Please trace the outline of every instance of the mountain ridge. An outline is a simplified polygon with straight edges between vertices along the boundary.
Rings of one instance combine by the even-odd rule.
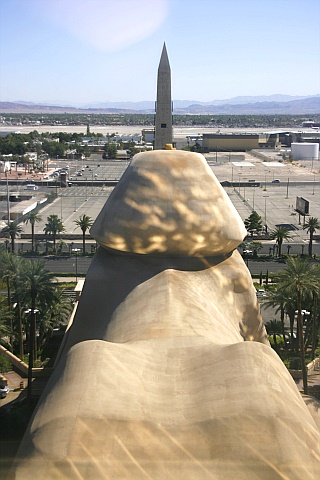
[[[249,114],[320,114],[320,94],[312,96],[295,96],[276,94],[269,96],[242,96],[224,100],[215,100],[211,102],[202,102],[195,100],[177,100],[173,101],[173,113],[178,115],[189,114],[228,114],[232,115]],[[104,102],[78,107],[67,105],[56,105],[28,102],[20,100],[16,102],[0,102],[0,113],[84,113],[88,114],[92,113],[119,114],[154,114],[155,102],[150,101],[132,102]]]

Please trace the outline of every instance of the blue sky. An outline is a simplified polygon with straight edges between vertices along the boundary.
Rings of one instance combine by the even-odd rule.
[[[166,42],[172,73],[172,99],[206,101],[231,98],[236,96],[284,94],[293,95],[314,95],[320,93],[320,0],[84,0],[0,0],[0,100],[57,103],[65,105],[86,105],[107,101],[138,101],[155,99],[157,70],[163,43]]]

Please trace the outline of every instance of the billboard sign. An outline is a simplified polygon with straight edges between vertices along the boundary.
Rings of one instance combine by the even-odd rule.
[[[295,209],[299,214],[304,215],[308,215],[309,213],[309,201],[302,197],[297,197],[296,200],[296,209]]]

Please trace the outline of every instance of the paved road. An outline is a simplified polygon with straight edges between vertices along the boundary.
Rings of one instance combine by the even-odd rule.
[[[68,258],[64,257],[60,258],[57,257],[53,258],[46,258],[45,260],[47,269],[52,272],[56,274],[60,273],[65,274],[76,275],[76,272],[81,275],[86,274],[92,260],[92,257],[86,257],[78,256],[77,258],[73,257]],[[245,260],[252,275],[253,274],[258,274],[262,271],[263,275],[268,271],[269,274],[277,271],[281,269],[285,268],[285,264],[283,260],[260,261],[258,260],[249,259]]]

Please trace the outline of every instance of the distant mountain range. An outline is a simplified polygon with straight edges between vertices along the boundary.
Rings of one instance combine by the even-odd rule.
[[[320,94],[312,96],[294,96],[277,94],[269,96],[240,96],[229,99],[205,102],[186,100],[173,100],[174,114],[210,114],[214,115],[223,114],[230,115],[253,114],[257,115],[262,114],[320,114]],[[142,113],[154,113],[155,103],[151,101],[131,102],[103,102],[80,107],[38,104],[29,102],[19,101],[15,102],[0,102],[0,113],[84,113],[88,114],[93,113],[117,114]]]

